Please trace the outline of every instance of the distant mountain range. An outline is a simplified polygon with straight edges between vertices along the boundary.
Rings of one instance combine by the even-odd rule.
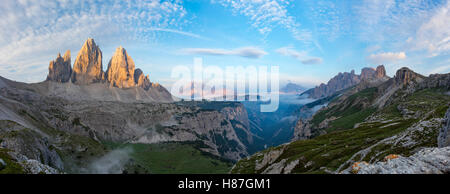
[[[305,91],[306,89],[306,88],[297,84],[293,83],[289,83],[284,86],[284,87],[280,89],[280,92],[286,94],[299,94]]]

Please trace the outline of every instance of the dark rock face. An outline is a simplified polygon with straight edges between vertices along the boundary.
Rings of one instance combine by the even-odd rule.
[[[363,68],[361,71],[360,79],[362,80],[366,80],[370,79],[375,78],[377,73],[375,69],[366,67],[367,68]]]
[[[443,126],[440,130],[438,138],[438,146],[441,147],[445,147],[450,146],[450,136],[449,132],[450,128],[450,109],[448,109],[444,118],[443,122]]]
[[[46,80],[50,81],[63,82],[61,83],[68,82],[70,79],[72,71],[71,64],[70,50],[69,50],[64,54],[63,58],[59,53],[55,60],[50,62],[49,67],[49,73]]]
[[[92,38],[89,38],[84,44],[79,53],[75,61],[73,68],[72,78],[72,82],[78,84],[87,84],[99,82],[104,80],[104,73],[102,69],[102,53],[100,49],[96,44]]]
[[[322,84],[319,86],[313,89],[307,91],[306,93],[309,93],[311,98],[320,98],[328,96],[340,90],[345,89],[354,85],[358,84],[360,81],[360,79],[358,75],[354,74],[354,70],[350,73],[347,72],[341,73],[329,80],[330,81],[326,84]]]
[[[135,84],[140,87],[141,87],[145,90],[148,90],[151,86],[152,88],[152,83],[151,83],[148,75],[146,76],[145,77],[141,69],[137,68],[139,69],[136,69],[134,74]]]
[[[135,70],[135,66],[134,62],[123,47],[121,46],[117,48],[115,53],[110,61],[108,65],[108,68],[106,74],[106,78],[109,83],[113,86],[115,86],[121,88],[125,88],[134,87],[135,85],[135,75],[134,77]]]
[[[382,65],[381,65],[377,67],[376,70],[376,78],[382,78],[387,77],[385,67]]]

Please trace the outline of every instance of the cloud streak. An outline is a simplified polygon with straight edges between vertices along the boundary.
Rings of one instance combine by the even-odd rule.
[[[166,32],[173,33],[177,34],[191,37],[199,39],[208,40],[212,40],[210,39],[193,33],[177,30],[173,29],[157,28],[148,28],[150,29],[146,29],[146,31],[155,31]]]
[[[321,58],[317,57],[309,57],[306,51],[298,51],[294,49],[291,47],[283,47],[278,49],[277,48],[276,52],[284,56],[288,56],[294,58],[298,60],[303,64],[320,64],[324,61]]]
[[[382,53],[372,54],[367,57],[368,62],[375,64],[388,63],[395,62],[401,60],[406,59],[406,55],[405,52],[396,52],[398,53],[390,52],[384,52],[386,53]]]
[[[257,47],[242,47],[236,49],[230,50],[224,49],[204,48],[190,48],[182,49],[182,53],[201,55],[207,55],[226,56],[238,56],[248,58],[255,58],[253,59],[260,58],[268,53]]]

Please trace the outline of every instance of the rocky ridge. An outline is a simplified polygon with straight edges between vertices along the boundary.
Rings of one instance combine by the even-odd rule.
[[[323,83],[316,87],[306,91],[301,95],[307,95],[311,98],[317,99],[320,98],[327,97],[335,93],[335,92],[343,90],[356,85],[362,81],[370,82],[371,81],[384,80],[388,79],[384,66],[380,64],[376,69],[370,68],[363,68],[360,75],[356,75],[353,69],[349,74],[348,72],[340,73],[334,77],[329,80],[327,84]]]

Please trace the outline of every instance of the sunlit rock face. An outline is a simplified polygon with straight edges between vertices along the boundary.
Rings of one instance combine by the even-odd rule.
[[[126,88],[133,87],[136,85],[135,80],[135,66],[134,62],[131,57],[127,54],[126,50],[121,46],[120,47],[116,49],[115,53],[110,61],[108,65],[108,68],[106,74],[106,78],[109,83],[113,86],[121,88]]]
[[[89,38],[84,44],[79,52],[77,57],[73,66],[72,82],[78,84],[87,84],[101,82],[104,78],[104,73],[102,69],[102,53],[100,49],[96,44],[92,38]]]

